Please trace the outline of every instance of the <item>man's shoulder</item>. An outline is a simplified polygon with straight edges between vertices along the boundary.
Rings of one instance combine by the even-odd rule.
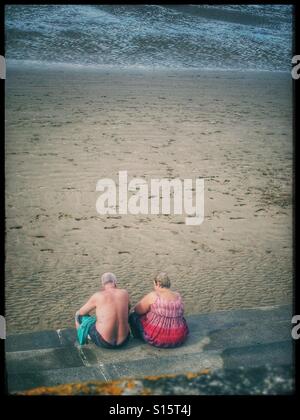
[[[117,295],[127,297],[129,296],[128,292],[126,289],[122,289],[116,288],[118,289],[113,289],[113,291],[109,291],[103,290],[97,292],[93,295],[94,299],[99,300],[104,299],[109,295],[111,295],[111,293],[116,294],[117,292]]]
[[[125,295],[128,295],[128,291],[125,289],[117,289],[119,292]]]
[[[101,297],[102,295],[103,297],[103,291],[98,291],[94,293],[92,297],[93,299],[97,299]]]

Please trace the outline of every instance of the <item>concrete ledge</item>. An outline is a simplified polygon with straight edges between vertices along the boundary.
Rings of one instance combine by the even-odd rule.
[[[224,369],[234,369],[241,367],[248,369],[261,368],[267,365],[273,367],[284,366],[293,368],[293,345],[291,337],[291,322],[292,310],[291,306],[276,307],[251,309],[194,315],[187,318],[190,329],[190,336],[184,345],[175,349],[159,349],[132,338],[124,348],[112,350],[97,347],[93,344],[81,346],[76,342],[76,329],[68,329],[27,333],[9,336],[6,341],[6,364],[9,392],[21,391],[39,386],[53,386],[61,384],[94,380],[103,380],[107,382],[115,379],[144,377],[150,375],[195,373],[208,368],[211,372]]]
[[[6,340],[5,345],[5,352],[23,351],[43,349],[61,347],[73,345],[76,341],[76,329],[63,329],[61,330],[54,330],[32,332],[9,335]]]
[[[96,379],[107,382],[116,379],[127,377],[138,377],[146,375],[176,374],[189,371],[194,372],[204,369],[213,369],[222,368],[223,364],[222,360],[217,353],[212,352],[207,354],[200,353],[181,357],[161,358],[160,360],[154,359],[133,360],[121,363],[108,363],[91,366],[66,368],[62,369],[40,370],[29,372],[11,373],[8,378],[9,389],[15,392],[45,385],[52,386],[66,383],[79,382]]]
[[[275,366],[281,365],[290,366],[294,366],[294,360],[293,347],[294,343],[291,341],[287,341],[253,346],[225,349],[222,353],[222,360],[223,358],[225,368],[234,368],[238,366],[255,367],[259,367],[268,365]]]
[[[30,372],[34,370],[37,371],[63,368],[84,366],[83,361],[75,347],[54,348],[35,350],[34,352],[28,351],[22,351],[7,353],[6,358],[6,368],[9,373],[21,373]]]

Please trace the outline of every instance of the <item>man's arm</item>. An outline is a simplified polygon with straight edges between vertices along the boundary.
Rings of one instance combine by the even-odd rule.
[[[76,328],[80,327],[79,326],[79,322],[78,324],[77,318],[80,314],[81,316],[89,314],[92,310],[96,308],[96,294],[95,294],[76,312],[75,316],[76,322],[75,320]]]

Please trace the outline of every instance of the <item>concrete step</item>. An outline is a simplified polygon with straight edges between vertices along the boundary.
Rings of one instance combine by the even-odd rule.
[[[67,351],[68,348],[58,349],[50,356],[47,349],[44,355],[47,361],[44,365],[41,357],[28,371],[26,367],[18,367],[10,371],[8,377],[9,392],[16,392],[40,386],[53,386],[66,383],[72,383],[96,380],[109,381],[114,379],[129,378],[141,378],[147,376],[158,376],[168,374],[180,374],[190,372],[196,373],[204,369],[212,371],[217,371],[224,369],[236,369],[241,367],[254,369],[268,366],[272,367],[281,366],[292,367],[293,351],[292,343],[287,341],[275,343],[227,349],[222,352],[213,350],[189,354],[142,358],[134,360],[130,359],[116,362],[99,362],[91,366],[83,360],[78,363],[78,359],[74,358],[74,366],[70,367],[64,362],[67,358],[66,353],[62,358],[61,350]],[[55,357],[56,352],[60,353],[59,357]],[[18,358],[18,352],[14,355]]]
[[[208,334],[209,342],[205,348],[206,349],[222,349],[230,347],[241,347],[259,344],[263,344],[281,341],[287,341],[291,340],[291,320],[283,320],[279,321],[272,321],[272,323],[267,322],[253,323],[247,323],[242,326],[233,326],[226,329],[223,328],[212,331]]]
[[[256,308],[232,310],[213,312],[215,313],[198,314],[192,315],[188,317],[189,326],[192,331],[204,331],[208,333],[215,330],[222,330],[234,327],[243,326],[252,324],[255,325],[266,324],[271,326],[275,322],[285,322],[291,326],[291,319],[293,315],[293,310],[292,305],[277,305],[279,306],[260,307]]]
[[[25,373],[38,370],[37,371],[70,367],[76,367],[85,366],[77,348],[75,347],[65,347],[61,348],[42,349],[31,351],[23,351],[11,352],[6,354],[6,366],[8,373]]]
[[[281,333],[285,327],[288,335],[290,334],[292,313],[292,309],[291,305],[286,305],[282,306],[274,306],[263,308],[243,309],[228,311],[221,311],[213,313],[192,315],[186,318],[191,332],[191,337],[195,336],[203,338],[210,335],[214,341],[216,336],[221,336],[220,331],[224,336],[224,330],[228,331],[227,335],[236,328],[240,327],[242,332],[243,339],[246,339],[247,328],[251,328],[252,331],[259,327],[263,334],[259,335],[259,339],[263,339],[263,335],[275,332],[280,334],[279,329],[280,328]],[[6,340],[5,347],[5,352],[33,350],[68,346],[76,344],[76,333],[75,329],[62,329],[54,331],[53,330],[22,333],[9,335]],[[280,322],[281,327],[276,328]]]
[[[81,346],[76,342],[76,329],[68,329],[27,333],[8,336],[6,342],[6,367],[8,378],[9,393],[39,386],[48,386],[72,382],[79,382],[91,380],[107,380],[129,377],[139,377],[174,373],[197,372],[205,368],[216,369],[244,367],[249,368],[264,366],[293,366],[293,345],[291,337],[291,326],[292,308],[287,306],[276,307],[251,309],[194,315],[187,318],[190,329],[190,336],[184,345],[175,349],[159,349],[132,338],[124,348],[112,350],[99,348],[92,344]]]
[[[8,335],[5,342],[5,349],[6,353],[11,352],[18,351],[22,351],[43,349],[60,347],[71,346],[76,342],[76,329],[63,329],[61,330],[51,330],[31,332]]]
[[[294,366],[294,344],[291,339],[290,341],[274,342],[265,344],[225,349],[220,355],[223,361],[223,368],[234,369],[238,367],[242,367],[253,368],[265,366]]]
[[[56,364],[57,368],[45,369],[41,369],[37,368],[30,371],[24,369],[11,371],[8,375],[8,388],[10,393],[24,390],[40,386],[54,386],[59,384],[99,380],[109,381],[113,379],[126,378],[132,377],[139,378],[146,376],[183,373],[184,372],[198,372],[204,369],[214,370],[223,368],[223,363],[221,358],[217,352],[211,351],[210,352],[191,354],[181,356],[146,358],[147,359],[130,360],[113,363],[106,362],[91,366],[85,365],[74,367],[62,367]]]

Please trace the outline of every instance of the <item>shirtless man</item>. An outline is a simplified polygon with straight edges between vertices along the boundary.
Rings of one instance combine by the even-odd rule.
[[[96,322],[93,323],[89,329],[89,336],[96,345],[108,348],[116,348],[126,343],[130,336],[130,332],[128,322],[128,316],[130,305],[128,292],[124,289],[118,289],[116,276],[112,273],[104,273],[101,278],[102,286],[102,290],[97,292],[76,312],[75,319],[75,324],[77,329],[80,327],[81,317],[85,315],[89,315],[91,311],[96,310]]]

